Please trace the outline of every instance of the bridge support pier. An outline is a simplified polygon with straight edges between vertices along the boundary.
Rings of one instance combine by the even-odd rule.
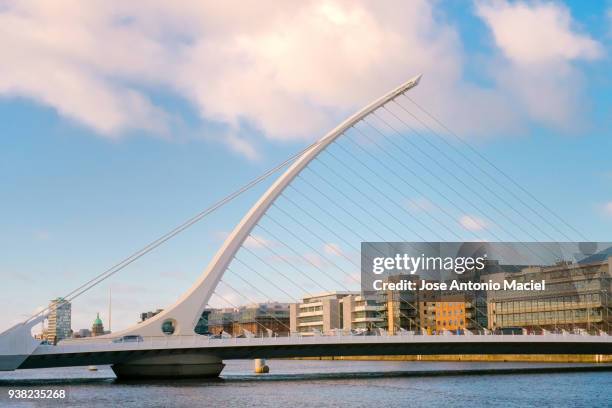
[[[254,372],[258,374],[267,373],[269,373],[269,366],[266,365],[266,363],[265,359],[255,359],[254,362]]]
[[[205,378],[218,377],[225,365],[218,357],[210,355],[204,355],[199,353],[173,354],[153,356],[143,356],[127,360],[123,362],[112,365],[112,370],[119,379],[174,378]]]

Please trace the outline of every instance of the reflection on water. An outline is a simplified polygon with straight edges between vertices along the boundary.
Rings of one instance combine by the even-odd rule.
[[[86,367],[32,370],[22,370],[0,374],[0,406],[7,403],[7,389],[14,388],[42,387],[46,385],[68,389],[70,406],[99,407],[184,406],[244,406],[275,407],[280,405],[317,407],[350,405],[356,407],[377,405],[386,406],[479,406],[485,404],[491,406],[612,406],[612,371],[560,373],[548,370],[564,367],[595,367],[588,364],[497,362],[436,362],[289,360],[269,360],[270,374],[253,374],[253,361],[228,361],[220,380],[185,380],[130,382],[117,382],[109,366],[98,367],[98,371],[88,371]],[[511,370],[541,368],[541,373],[519,373]],[[41,403],[16,402],[14,406],[45,406]]]

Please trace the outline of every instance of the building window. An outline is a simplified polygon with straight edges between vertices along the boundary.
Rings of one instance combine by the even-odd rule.
[[[166,319],[162,324],[162,332],[167,335],[172,335],[175,331],[176,327],[176,323],[175,320],[171,319]]]

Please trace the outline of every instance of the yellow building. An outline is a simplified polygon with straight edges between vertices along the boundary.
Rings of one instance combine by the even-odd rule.
[[[440,301],[435,303],[435,324],[437,332],[448,330],[453,331],[466,329],[468,326],[466,318],[466,302],[464,298],[457,297],[457,299]]]

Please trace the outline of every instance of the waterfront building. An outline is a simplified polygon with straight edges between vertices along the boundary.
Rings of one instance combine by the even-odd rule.
[[[480,330],[486,328],[487,320],[486,291],[432,290],[422,290],[423,282],[438,283],[438,281],[424,280],[417,275],[395,275],[387,278],[386,282],[395,282],[410,281],[414,282],[414,290],[389,290],[382,294],[386,304],[385,318],[388,330],[391,334],[396,334],[400,329],[431,334],[447,331],[468,330]],[[451,281],[444,281],[449,288]],[[462,279],[474,279],[466,277]]]
[[[550,267],[534,267],[524,268],[520,273],[508,275],[503,273],[488,276],[501,283],[505,280],[515,280],[522,283],[545,281],[545,290],[541,291],[509,290],[488,291],[488,327],[493,330],[522,327],[535,332],[543,330],[553,331],[566,330],[585,330],[592,333],[602,331],[610,333],[610,324],[612,323],[610,294],[612,277],[612,256],[607,259],[583,263],[571,263],[562,262]]]
[[[444,290],[420,290],[417,295],[418,299],[419,321],[421,331],[431,334],[449,331],[481,331],[487,328],[487,313],[486,292],[481,290],[469,290],[448,289]],[[454,281],[457,287],[461,287],[461,282],[471,282],[481,280],[478,276],[471,275],[453,279],[445,280],[446,287],[451,288]]]
[[[436,332],[436,306],[440,301],[439,293],[437,291],[429,290],[417,290],[417,297],[418,323],[421,331],[428,334],[432,334]],[[421,287],[421,281],[418,282],[418,287]]]
[[[268,302],[266,303],[257,303],[237,308],[209,309],[204,310],[196,326],[194,331],[199,334],[209,334],[218,335],[224,332],[233,336],[237,336],[246,335],[250,333],[256,336],[266,336],[270,335],[285,336],[289,333],[289,303]]]
[[[466,311],[470,305],[466,300],[465,295],[456,295],[451,298],[446,298],[435,303],[434,309],[435,311],[435,318],[436,332],[447,330],[451,331],[464,330],[469,326],[469,320],[466,320],[471,316]]]
[[[342,314],[340,308],[340,299],[351,294],[358,294],[358,292],[329,292],[303,298],[301,303],[295,303],[290,305],[290,328],[292,333],[311,334],[318,332],[325,333],[342,327]]]
[[[162,309],[156,309],[155,311],[151,311],[143,312],[140,313],[140,322],[142,322],[158,314],[164,310]]]
[[[92,325],[91,334],[92,337],[103,335],[105,334],[103,323],[98,313],[97,312],[97,316]]]
[[[396,275],[387,277],[386,281],[390,282],[413,281],[415,289],[402,291],[394,290],[387,291],[382,295],[386,302],[385,316],[388,330],[392,335],[398,333],[401,329],[411,331],[418,331],[430,334],[438,333],[449,330],[453,331],[462,330],[477,330],[485,328],[487,324],[486,311],[486,293],[481,291],[421,290],[424,282],[435,282],[428,280],[423,280],[417,275]],[[451,282],[446,282],[448,286]]]
[[[350,294],[340,299],[339,304],[342,317],[339,327],[345,331],[356,330],[373,330],[379,328],[387,329],[387,320],[384,313],[386,309],[384,302],[381,302],[380,296],[376,295]]]
[[[73,333],[73,337],[76,338],[82,338],[91,337],[92,335],[90,330],[85,328],[86,329],[81,329],[76,332]]]
[[[71,303],[62,298],[57,298],[52,300],[49,306],[48,324],[46,331],[45,339],[49,342],[54,344],[63,339],[71,337],[72,333],[71,324]]]
[[[194,332],[198,334],[203,335],[210,334],[209,321],[210,314],[212,313],[212,309],[205,309],[202,313],[194,329]]]
[[[487,312],[486,292],[482,291],[444,291],[439,293],[439,297],[435,304],[435,318],[436,332],[448,330],[451,331],[461,331],[465,330],[476,331],[482,331],[487,328],[488,321]]]
[[[225,332],[231,335],[234,335],[233,328],[235,317],[236,310],[233,308],[224,308],[220,309],[212,309],[208,317],[208,331],[212,334],[217,335],[223,332]]]
[[[372,330],[378,328],[386,328],[385,307],[378,295],[365,295],[358,292],[329,292],[303,298],[302,303],[290,304],[290,324],[291,332],[309,335],[316,333],[328,333],[335,330],[342,330],[346,332],[353,330]]]
[[[238,309],[235,313],[232,329],[232,333],[235,335],[243,334],[245,330],[257,336],[266,336],[270,334],[284,336],[289,334],[289,303],[269,302],[271,303],[260,303],[242,307]]]
[[[412,331],[419,329],[419,312],[416,291],[408,290],[399,291],[395,290],[386,290],[381,295],[381,300],[384,306],[383,315],[386,322],[386,327],[390,334],[396,334],[402,329]],[[411,281],[418,283],[419,280],[417,275],[395,275],[387,278],[386,282],[400,282],[403,280]]]

